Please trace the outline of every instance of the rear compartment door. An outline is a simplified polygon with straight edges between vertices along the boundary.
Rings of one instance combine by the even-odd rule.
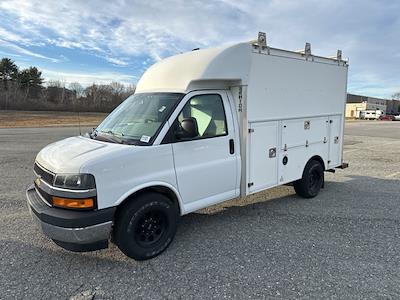
[[[331,116],[329,119],[329,147],[328,164],[328,168],[336,167],[337,166],[341,164],[341,156],[343,137],[341,136],[342,128],[342,117],[339,115],[335,116]]]
[[[253,193],[269,187],[276,186],[278,182],[277,158],[278,132],[278,121],[271,121],[273,122],[251,123],[249,125],[249,168],[248,189],[249,193]]]

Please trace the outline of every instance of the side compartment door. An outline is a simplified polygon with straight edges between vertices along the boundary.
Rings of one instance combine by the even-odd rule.
[[[324,161],[328,160],[329,117],[311,117],[309,118],[303,118],[284,120],[281,121],[281,134],[279,166],[279,184],[283,184],[294,181],[302,177],[303,170],[307,162],[312,156],[317,155],[321,157]]]
[[[337,166],[341,164],[342,147],[343,137],[341,136],[342,128],[342,117],[338,115],[339,116],[331,116],[329,119],[329,147],[328,164],[328,168],[336,167]]]
[[[189,212],[238,196],[237,175],[238,145],[235,140],[235,135],[232,115],[226,92],[222,91],[200,91],[188,94],[177,109],[178,113],[172,116],[171,125],[168,135],[173,148],[175,169],[179,191],[185,206],[185,211]],[[197,130],[195,136],[187,137],[184,132],[188,127],[188,123]]]
[[[278,121],[271,121],[273,122],[253,123],[249,124],[249,167],[248,190],[250,194],[270,187],[276,186],[278,182],[277,155],[278,137]]]

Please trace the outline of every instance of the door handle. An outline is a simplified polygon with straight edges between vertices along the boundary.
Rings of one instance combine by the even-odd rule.
[[[230,154],[234,154],[234,139],[230,139],[229,142],[229,150]]]

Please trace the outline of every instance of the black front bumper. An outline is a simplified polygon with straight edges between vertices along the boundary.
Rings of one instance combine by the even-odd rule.
[[[112,228],[116,207],[92,211],[77,211],[51,207],[41,196],[36,189],[34,185],[31,185],[26,192],[28,206],[32,216],[43,232],[47,236],[56,242],[59,246],[72,251],[91,251],[106,248],[108,245],[108,241]]]

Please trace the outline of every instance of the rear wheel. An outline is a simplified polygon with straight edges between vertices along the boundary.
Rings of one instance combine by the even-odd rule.
[[[122,208],[118,216],[114,230],[114,238],[117,245],[123,253],[132,258],[139,260],[149,259],[158,255],[164,251],[173,240],[177,226],[177,222],[179,215],[177,206],[168,198],[162,194],[154,193],[146,193],[139,196],[126,206]]]
[[[312,198],[316,196],[319,192],[324,182],[324,169],[322,165],[319,161],[315,160],[310,160],[307,164],[303,172],[302,178],[294,182],[294,188],[297,194],[302,197],[307,198]]]

